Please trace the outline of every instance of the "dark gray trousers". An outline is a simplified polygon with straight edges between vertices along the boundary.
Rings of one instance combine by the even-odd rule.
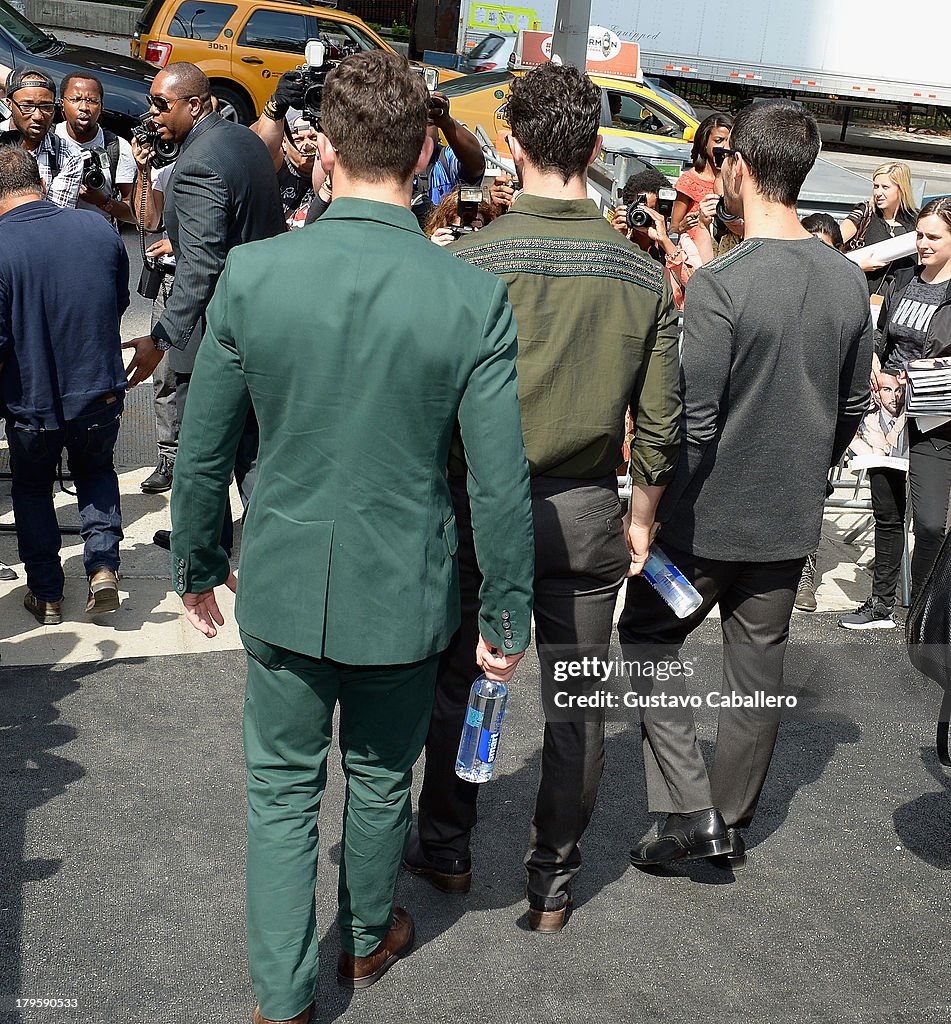
[[[642,577],[630,578],[618,628],[624,659],[636,659],[643,644],[652,646],[651,656],[676,658],[688,635],[704,620],[714,605],[719,604],[723,642],[722,694],[754,695],[758,690],[772,696],[782,692],[783,662],[793,605],[804,559],[764,563],[729,562],[703,558],[665,544],[663,549],[703,597],[703,604],[689,618],[679,620]],[[642,710],[643,751],[649,808],[658,813],[685,813],[714,806],[720,810],[728,826],[746,827],[750,824],[767,774],[781,717],[775,710],[722,708],[719,712],[716,754],[708,777],[691,712],[660,707]],[[667,694],[688,694],[684,678],[672,678],[662,685]],[[697,680],[691,689],[706,692],[705,680]]]
[[[536,646],[583,647],[587,653],[606,657],[611,635],[616,598],[630,562],[623,534],[615,477],[586,481],[537,477],[532,480],[536,565],[534,588],[534,624]],[[479,672],[474,656],[478,638],[479,588],[483,580],[476,562],[468,500],[464,478],[450,478],[459,537],[462,624],[441,659],[432,720],[426,744],[426,763],[417,824],[423,848],[430,856],[451,860],[468,858],[470,833],[476,822],[478,786],[458,780],[453,770],[470,687]],[[582,865],[578,844],[594,808],[604,762],[604,717],[588,715],[586,721],[545,723],[541,773],[527,859],[529,901],[540,910],[564,904],[570,880]]]

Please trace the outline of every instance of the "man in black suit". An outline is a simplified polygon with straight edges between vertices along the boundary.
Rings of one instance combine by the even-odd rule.
[[[150,334],[124,344],[136,352],[127,369],[132,387],[149,378],[167,350],[176,376],[176,404],[179,420],[183,414],[189,381],[203,330],[203,317],[230,250],[236,245],[277,235],[285,230],[281,201],[271,158],[263,141],[246,127],[223,120],[212,108],[210,84],[203,72],[190,62],[172,63],[157,75],[151,86],[151,112],[160,138],[182,146],[165,194],[164,220],[176,261],[174,286],[162,314]],[[243,498],[250,494],[250,486],[241,487],[256,454],[256,425],[251,417],[239,450],[236,474]],[[227,509],[222,542],[230,550],[231,511]],[[168,547],[168,531],[158,531],[155,540],[160,546]]]

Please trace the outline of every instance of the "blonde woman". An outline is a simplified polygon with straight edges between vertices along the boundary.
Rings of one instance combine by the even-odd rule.
[[[911,173],[908,165],[902,162],[888,162],[878,167],[873,174],[872,199],[857,205],[840,225],[846,251],[858,249],[915,229],[915,225],[918,212],[912,193]],[[913,256],[889,264],[877,263],[860,264],[867,275],[870,295],[882,293],[887,282],[899,268],[916,264]]]

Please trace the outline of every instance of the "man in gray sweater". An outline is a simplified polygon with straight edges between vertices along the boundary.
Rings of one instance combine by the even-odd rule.
[[[796,589],[805,557],[818,546],[828,470],[839,460],[868,407],[872,328],[864,275],[840,254],[802,229],[796,211],[797,194],[821,147],[816,121],[800,105],[776,100],[747,108],[735,119],[730,148],[720,151],[725,209],[745,218],[746,241],[693,275],[687,291],[682,361],[685,393],[684,428],[679,467],[658,512],[663,550],[703,596],[701,606],[686,619],[678,619],[640,576],[630,579],[618,632],[627,657],[645,654],[645,644],[676,652],[716,603],[721,611],[724,663],[716,755],[708,776],[691,714],[656,707],[643,710],[645,770],[650,810],[670,815],[658,837],[643,840],[631,853],[638,867],[724,853],[735,868],[744,861],[745,845],[741,830],[750,824],[767,773],[778,729],[778,712],[752,703],[781,693],[783,658]],[[751,698],[745,707],[724,707],[723,701]]]

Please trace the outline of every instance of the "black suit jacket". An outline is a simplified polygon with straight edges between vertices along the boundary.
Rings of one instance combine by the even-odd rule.
[[[200,121],[184,143],[165,193],[164,220],[176,260],[175,282],[164,311],[151,333],[157,339],[167,341],[178,351],[170,353],[176,372],[190,372],[201,337],[200,325],[230,250],[237,245],[281,234],[286,228],[273,161],[263,141],[246,127],[222,119],[217,113],[208,114]]]

